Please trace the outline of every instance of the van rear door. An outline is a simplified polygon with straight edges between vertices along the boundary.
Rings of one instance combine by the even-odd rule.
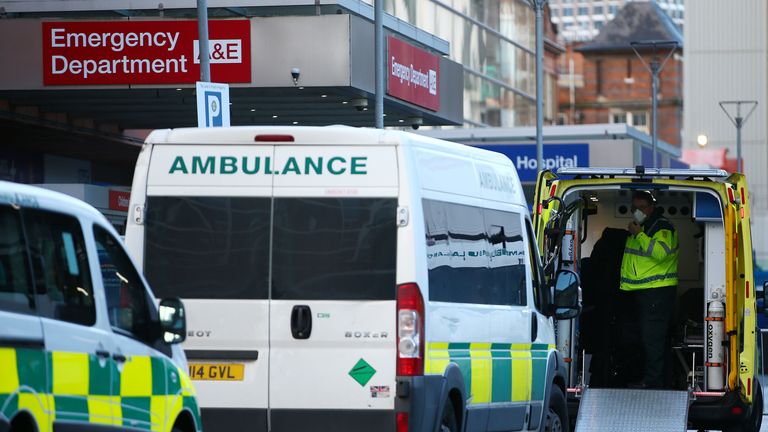
[[[370,427],[394,430],[395,368],[396,348],[395,317],[397,240],[398,168],[395,146],[277,146],[275,156],[276,166],[283,168],[274,181],[270,321],[270,373],[269,388],[271,430],[276,432],[299,430],[349,430]]]
[[[726,271],[727,279],[726,326],[730,339],[729,368],[728,385],[730,389],[739,388],[742,398],[750,404],[752,397],[752,387],[757,384],[754,380],[756,363],[756,336],[755,297],[750,223],[749,198],[745,176],[734,173],[726,181],[728,200],[725,213],[726,243],[733,246],[726,248]]]
[[[144,270],[147,278],[158,297],[181,297],[188,312],[188,337],[184,345],[190,365],[190,374],[198,391],[198,400],[203,410],[203,422],[206,430],[241,430],[246,423],[253,430],[267,431],[269,364],[269,271],[272,195],[272,178],[274,147],[270,145],[156,145],[152,152],[148,177],[145,225]]]

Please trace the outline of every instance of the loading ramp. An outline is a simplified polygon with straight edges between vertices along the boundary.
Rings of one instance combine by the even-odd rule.
[[[582,396],[578,413],[575,432],[685,432],[687,428],[687,421],[690,398],[688,391],[653,390],[637,389],[613,389],[587,388]]]

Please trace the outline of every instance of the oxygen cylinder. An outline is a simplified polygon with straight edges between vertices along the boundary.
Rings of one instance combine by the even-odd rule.
[[[719,301],[713,301],[708,304],[707,318],[705,318],[706,324],[706,360],[705,364],[707,371],[707,390],[720,390],[724,389],[724,374],[725,366],[723,341],[724,339],[724,320],[725,312],[723,303]]]
[[[562,242],[561,260],[563,264],[563,268],[568,268],[572,270],[575,259],[575,248],[576,246],[575,241],[576,235],[572,221],[569,217],[566,227]]]

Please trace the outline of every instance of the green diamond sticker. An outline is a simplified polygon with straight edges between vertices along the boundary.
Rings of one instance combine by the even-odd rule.
[[[369,364],[365,360],[361,358],[349,372],[349,375],[357,382],[362,386],[365,386],[376,372],[376,370]]]

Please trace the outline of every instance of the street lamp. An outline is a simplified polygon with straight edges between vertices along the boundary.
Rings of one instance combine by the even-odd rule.
[[[741,130],[743,126],[754,111],[758,103],[757,101],[740,100],[738,101],[724,101],[718,102],[721,108],[736,127],[737,133],[737,138],[736,142],[737,150],[737,171],[742,174],[743,172],[741,153]],[[752,106],[746,117],[742,117],[741,112],[741,105],[745,105]],[[734,117],[730,114],[726,108],[726,106],[730,106],[735,104],[736,108],[736,113]]]
[[[658,90],[659,74],[678,47],[678,42],[673,40],[653,40],[649,41],[642,41],[630,42],[632,49],[651,74],[652,78],[652,131],[653,153],[653,166],[656,166],[657,151],[658,145],[657,120]],[[647,63],[638,50],[651,49],[651,62]],[[663,61],[659,62],[658,49],[669,49],[669,53],[667,53]]]
[[[537,170],[541,171],[544,165],[543,160],[543,65],[543,17],[544,7],[548,0],[530,0],[535,12],[536,50],[535,49],[536,63],[536,139]]]
[[[708,136],[705,134],[699,134],[697,137],[697,142],[698,146],[703,148],[704,147],[708,144]]]

